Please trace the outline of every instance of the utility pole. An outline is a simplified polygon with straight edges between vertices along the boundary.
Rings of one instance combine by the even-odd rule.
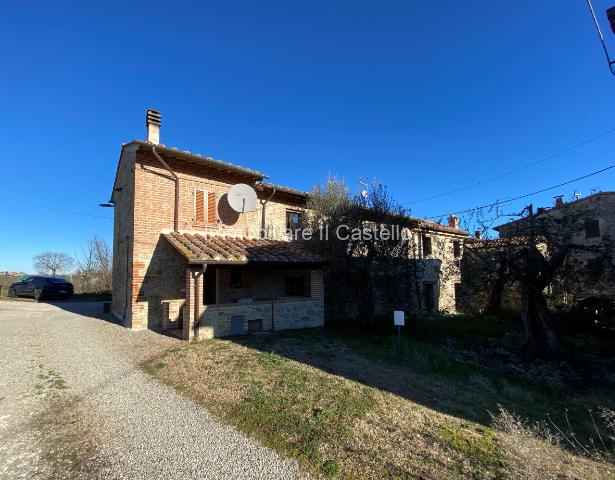
[[[592,4],[591,0],[587,0],[587,3],[602,46],[607,62],[610,71],[615,77],[615,61],[611,59],[598,21]],[[615,35],[615,6],[608,8],[606,13],[611,29],[611,30]]]

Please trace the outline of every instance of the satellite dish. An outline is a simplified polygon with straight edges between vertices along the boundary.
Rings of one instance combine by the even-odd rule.
[[[228,202],[232,209],[240,213],[246,213],[255,208],[257,201],[257,195],[253,188],[246,184],[236,184],[231,187],[228,193]]]

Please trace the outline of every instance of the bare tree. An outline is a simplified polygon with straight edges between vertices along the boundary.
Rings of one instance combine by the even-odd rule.
[[[580,241],[587,219],[587,212],[564,207],[552,211],[542,210],[535,213],[532,205],[528,205],[518,216],[518,220],[512,224],[504,237],[493,241],[476,241],[465,250],[468,254],[464,261],[464,278],[470,285],[480,283],[478,290],[485,286],[489,291],[488,309],[499,309],[504,289],[512,284],[516,285],[519,296],[520,313],[523,321],[525,334],[522,349],[527,356],[556,357],[562,353],[562,345],[550,319],[547,294],[559,286],[564,292],[580,285],[608,283],[613,281],[613,245],[608,235],[590,244]]]
[[[50,274],[51,276],[55,276],[60,273],[66,272],[74,266],[74,260],[70,255],[60,252],[44,252],[33,257],[34,263],[34,267],[39,273],[46,274]]]
[[[112,276],[112,258],[110,249],[105,240],[96,235],[91,238],[83,249],[81,254],[76,255],[77,266],[76,281],[78,284],[78,290],[84,292],[102,292],[111,290]]]

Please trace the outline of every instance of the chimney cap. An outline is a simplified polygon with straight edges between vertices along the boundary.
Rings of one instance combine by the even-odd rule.
[[[448,223],[449,227],[454,228],[459,228],[459,219],[455,214],[451,214],[448,218]]]
[[[482,237],[482,231],[480,230],[476,230],[475,233],[475,238],[477,239],[481,239]]]
[[[160,126],[161,124],[161,112],[153,109],[149,109],[147,110],[146,119],[146,126],[150,124],[154,124]]]

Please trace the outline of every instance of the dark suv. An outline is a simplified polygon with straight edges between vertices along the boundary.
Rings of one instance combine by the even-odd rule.
[[[8,293],[9,297],[23,296],[33,297],[37,302],[44,298],[54,297],[69,298],[73,295],[74,291],[73,285],[64,279],[60,278],[37,276],[31,276],[14,283],[9,286]]]

